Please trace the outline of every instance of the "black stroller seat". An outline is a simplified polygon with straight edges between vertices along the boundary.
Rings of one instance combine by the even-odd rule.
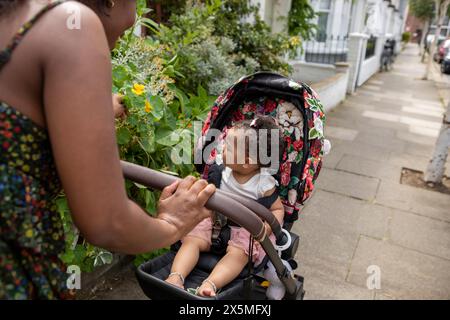
[[[137,277],[144,292],[149,298],[156,300],[176,299],[193,300],[215,300],[213,299],[225,300],[244,299],[243,293],[245,280],[249,275],[246,267],[239,276],[217,293],[216,297],[212,298],[208,298],[194,295],[185,290],[173,286],[164,281],[168,276],[174,259],[177,252],[172,250],[162,256],[158,257],[143,264],[137,269]],[[196,288],[200,286],[203,280],[207,278],[221,257],[211,253],[201,253],[198,264],[185,280],[185,288]],[[265,295],[264,287],[259,289],[251,290],[253,297],[250,299],[263,299]],[[257,290],[260,296],[255,296]]]
[[[263,271],[269,259],[267,255],[259,265],[250,268],[246,267],[243,269],[239,276],[217,293],[217,296],[213,298],[202,297],[193,295],[185,290],[169,285],[164,281],[169,276],[174,258],[181,244],[177,243],[171,247],[169,252],[161,256],[151,260],[139,266],[136,272],[138,280],[145,294],[152,299],[157,300],[175,299],[194,300],[234,300],[238,299],[257,300],[264,300],[266,287],[262,285],[266,279],[258,275]],[[223,256],[223,254],[205,252],[200,254],[199,261],[194,269],[185,280],[185,288],[198,288],[209,275],[219,261]],[[293,259],[298,247],[299,237],[291,232],[292,242],[290,249],[283,251],[282,259],[289,261],[293,264],[293,269],[297,269]],[[303,296],[303,278],[298,276],[298,295]]]

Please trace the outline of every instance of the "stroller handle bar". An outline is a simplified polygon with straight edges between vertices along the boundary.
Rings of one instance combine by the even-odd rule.
[[[208,209],[220,212],[227,217],[250,232],[255,239],[260,242],[262,246],[276,270],[278,276],[286,288],[288,296],[295,296],[297,292],[298,288],[293,277],[287,273],[287,270],[266,234],[265,226],[261,218],[254,212],[257,212],[268,222],[275,234],[278,241],[280,233],[282,236],[281,228],[275,217],[263,206],[251,200],[224,192],[218,189],[210,198],[205,205]],[[161,190],[168,186],[180,178],[124,161],[121,162],[124,177],[147,187]]]
[[[243,205],[227,197],[224,193],[217,189],[204,206],[211,210],[220,212],[233,221],[248,230],[257,241],[262,240],[265,235],[265,228],[261,219],[249,209]],[[180,178],[144,167],[127,162],[121,161],[122,168],[125,178],[126,178],[150,188],[161,190],[168,186],[177,180],[181,180]]]
[[[268,223],[277,240],[277,244],[285,244],[286,242],[285,236],[282,230],[281,226],[275,216],[267,208],[255,201],[249,198],[244,197],[239,195],[224,191],[220,191],[228,197],[240,203],[252,211],[260,218]]]

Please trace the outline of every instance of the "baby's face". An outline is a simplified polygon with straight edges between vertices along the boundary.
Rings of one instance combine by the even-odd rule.
[[[237,129],[232,128],[228,130],[228,131],[224,146],[223,153],[223,161],[226,166],[230,168],[234,171],[244,175],[252,172],[259,169],[259,165],[252,159],[246,155],[245,137],[243,133],[243,129]]]

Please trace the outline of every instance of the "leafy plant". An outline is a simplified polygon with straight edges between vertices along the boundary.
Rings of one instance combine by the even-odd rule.
[[[402,42],[408,43],[410,41],[411,37],[411,32],[404,32],[402,35]]]
[[[60,257],[63,262],[67,265],[75,265],[79,266],[82,272],[90,272],[94,270],[94,268],[111,263],[113,259],[113,255],[108,251],[94,246],[88,243],[79,236],[79,232],[73,223],[67,203],[66,197],[61,196],[56,202],[58,212],[62,218],[66,240],[66,250]]]
[[[313,20],[317,15],[314,10],[311,6],[308,0],[292,0],[291,10],[290,10],[288,18],[288,29],[290,35],[298,35],[304,40],[308,40],[314,35],[314,31],[318,28],[316,25],[312,23]]]
[[[435,14],[435,5],[434,0],[410,0],[410,4],[409,2],[411,12],[413,15],[423,21],[425,21],[433,19]]]
[[[141,38],[128,31],[120,40],[112,55],[113,77],[113,91],[122,95],[128,114],[127,119],[116,120],[116,131],[121,159],[144,166],[182,176],[196,173],[193,164],[176,164],[171,158],[171,152],[175,145],[188,152],[193,147],[193,134],[192,121],[204,119],[215,97],[210,95],[200,86],[193,92],[185,92],[178,88],[173,78],[181,75],[176,68],[178,56],[172,56],[168,47],[150,38],[146,39]],[[62,196],[57,202],[58,210],[62,218],[66,235],[66,252],[60,257],[67,265],[76,264],[86,273],[101,265],[111,263],[113,257],[110,252],[93,246],[82,239],[72,221],[66,198]],[[148,190],[146,187],[126,180],[127,194],[151,214],[155,214],[159,193]],[[142,16],[148,11],[141,7],[137,23],[155,27],[153,23]],[[165,249],[137,256],[137,262],[162,253]]]
[[[221,1],[215,0],[206,5],[201,3],[187,4],[182,14],[172,15],[169,21],[169,26],[160,25],[159,30],[154,33],[154,38],[169,49],[167,54],[177,57],[176,66],[180,73],[175,75],[180,88],[189,92],[195,91],[200,86],[206,89],[209,94],[217,95],[243,75],[254,72],[258,66],[252,59],[245,67],[237,64],[234,52],[236,46],[232,39],[215,35],[215,17],[221,6]]]
[[[254,61],[258,64],[257,71],[272,71],[281,73],[287,75],[291,74],[291,68],[285,60],[286,55],[296,53],[298,47],[300,46],[301,40],[298,35],[291,36],[281,33],[272,33],[271,29],[260,16],[258,7],[247,0],[224,0],[214,20],[216,35],[227,37],[233,40],[236,45],[233,52],[236,56],[238,65],[246,66],[248,61]]]
[[[150,38],[142,39],[129,32],[119,42],[113,53],[113,90],[123,95],[128,114],[127,118],[116,122],[117,136],[121,159],[155,169],[173,173],[180,176],[195,174],[195,169],[192,163],[176,163],[172,158],[172,152],[175,146],[187,153],[190,160],[193,146],[193,132],[192,123],[196,120],[204,120],[215,97],[210,95],[199,85],[195,92],[186,92],[177,87],[174,77],[183,77],[179,71],[178,66],[179,56],[171,56],[172,52],[168,46]],[[151,214],[155,214],[157,205],[158,193],[149,190],[145,187],[127,180],[126,187],[129,196],[138,203]],[[165,250],[159,251],[137,256],[136,261],[139,262],[152,256],[161,254]]]
[[[246,0],[210,0],[208,1],[187,1],[183,11],[179,10],[169,20],[166,25],[162,24],[153,34],[153,38],[168,47],[172,56],[178,56],[177,67],[182,76],[176,75],[177,82],[182,90],[193,91],[200,85],[211,94],[217,95],[245,74],[250,74],[257,71],[268,70],[289,75],[291,68],[284,58],[288,53],[295,53],[300,44],[300,37],[279,33],[273,34],[268,25],[259,17],[258,8]]]

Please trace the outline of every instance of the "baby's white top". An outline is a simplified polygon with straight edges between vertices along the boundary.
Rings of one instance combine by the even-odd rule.
[[[266,170],[262,168],[259,173],[258,173],[251,178],[245,183],[241,184],[237,182],[232,173],[232,168],[226,167],[222,172],[222,179],[220,189],[225,191],[243,196],[254,199],[258,199],[263,197],[266,192],[274,188],[278,184],[275,178],[270,174],[270,170]]]

